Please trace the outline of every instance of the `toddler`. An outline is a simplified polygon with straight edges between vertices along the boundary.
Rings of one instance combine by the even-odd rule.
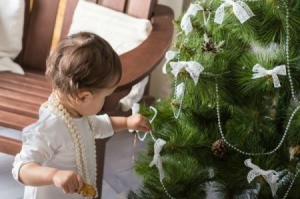
[[[12,172],[15,179],[25,185],[24,198],[51,199],[73,198],[94,197],[96,192],[96,154],[95,139],[110,137],[116,132],[126,129],[133,129],[143,131],[150,131],[150,124],[146,117],[138,114],[128,117],[110,117],[106,115],[96,115],[101,109],[105,101],[105,98],[114,92],[120,80],[122,72],[121,64],[118,56],[109,44],[102,38],[92,33],[82,32],[70,36],[60,42],[57,47],[47,60],[46,76],[52,85],[53,91],[48,100],[40,108],[38,121],[23,129],[23,143],[21,152],[16,156]]]

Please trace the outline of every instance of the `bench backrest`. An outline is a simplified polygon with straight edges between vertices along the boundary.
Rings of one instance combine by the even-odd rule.
[[[45,61],[51,49],[63,38],[68,34],[74,11],[77,4],[78,0],[26,0],[25,20],[23,42],[23,49],[19,57],[18,61],[24,69],[30,69],[44,71],[45,69]],[[154,8],[157,3],[157,0],[88,0],[90,1],[127,14],[139,18],[146,18],[150,19]]]

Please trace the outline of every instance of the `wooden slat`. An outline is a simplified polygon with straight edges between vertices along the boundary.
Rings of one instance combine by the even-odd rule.
[[[47,99],[50,93],[50,89],[46,89],[39,86],[33,85],[27,85],[20,83],[8,82],[4,80],[0,80],[0,88],[1,88],[17,92],[26,93],[31,95],[40,96],[38,97],[43,97],[46,99]]]
[[[36,104],[40,105],[45,102],[45,101],[47,98],[31,95],[26,93],[16,92],[9,90],[1,88],[0,89],[0,97],[5,97],[9,99],[12,99],[16,100],[20,99],[25,102],[28,103],[32,104]]]
[[[16,99],[12,99],[0,96],[0,110],[3,110],[9,112],[15,113],[19,115],[24,115],[29,117],[38,118],[38,113],[40,105],[36,104],[27,103],[25,102],[21,99],[20,100]]]
[[[24,75],[19,75],[7,72],[5,73],[0,73],[0,80],[2,80],[8,82],[19,84],[30,85],[43,88],[47,88],[50,89],[50,85],[46,80],[46,79],[41,77],[39,78],[33,76],[33,74],[26,74],[23,76]]]
[[[154,6],[157,4],[157,0],[128,0],[126,11],[126,13],[130,15],[138,18],[149,19],[151,18]]]
[[[126,0],[99,0],[98,3],[99,4],[108,8],[110,8],[117,11],[122,12],[126,11],[125,10],[126,2]]]
[[[61,40],[67,36],[70,28],[74,12],[75,9],[77,4],[78,0],[68,0],[66,5],[66,9],[64,15],[63,24],[61,32],[60,40]]]
[[[4,126],[10,128],[18,130],[22,130],[25,127],[37,121],[37,119],[35,118],[30,117],[21,115],[8,112],[1,110],[0,111],[0,126]]]
[[[32,10],[30,14],[29,28],[27,32],[27,36],[24,48],[23,59],[21,62],[24,68],[29,68],[37,70],[45,70],[45,61],[47,56],[48,56],[52,40],[53,33],[57,11],[59,0],[35,0],[33,4]]]
[[[25,76],[30,77],[28,78],[38,79],[42,81],[43,81],[47,82],[44,72],[43,70],[43,72],[39,72],[39,73],[35,71],[26,70],[25,72]]]
[[[21,141],[17,140],[2,136],[0,136],[0,152],[12,155],[15,155],[20,152],[22,143]]]
[[[52,39],[50,51],[52,52],[55,48],[59,42],[60,41],[60,37],[62,29],[63,23],[64,14],[66,9],[67,0],[60,0],[59,2],[57,14],[55,23],[53,37]]]

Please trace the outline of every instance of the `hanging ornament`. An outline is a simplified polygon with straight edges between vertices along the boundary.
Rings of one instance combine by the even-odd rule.
[[[216,53],[221,51],[220,47],[224,45],[224,43],[226,42],[222,41],[218,44],[215,43],[212,39],[213,38],[208,38],[207,34],[205,33],[203,36],[204,41],[202,45],[201,44],[201,48],[202,52],[211,52]]]
[[[263,77],[268,75],[271,76],[272,76],[275,89],[281,87],[280,82],[278,76],[279,75],[286,75],[286,66],[284,65],[277,66],[271,70],[267,70],[260,65],[261,64],[257,64],[253,67],[252,71],[255,72],[253,75],[252,79],[255,79]]]
[[[140,135],[140,132],[138,131],[134,131],[136,130],[129,129],[129,132],[136,132],[140,141],[144,141],[147,136],[147,134],[151,134],[150,135],[154,142],[156,140],[153,135],[152,132],[153,131],[145,132],[142,138]],[[139,112],[140,108],[140,104],[136,103],[134,103],[132,107],[132,115],[133,115]],[[157,111],[154,107],[150,106],[150,109],[154,112],[154,116],[149,120],[150,124],[151,124],[156,117],[157,115]]]
[[[275,196],[278,189],[278,185],[277,182],[279,179],[279,175],[276,171],[272,170],[269,170],[265,171],[261,169],[256,165],[251,162],[251,159],[248,159],[244,161],[244,162],[246,166],[252,169],[248,174],[247,177],[248,183],[252,183],[250,182],[256,177],[261,175],[268,183],[270,185],[273,197]]]
[[[189,73],[191,78],[194,80],[194,84],[197,85],[198,79],[200,74],[204,69],[204,67],[199,63],[195,61],[190,61],[188,62],[184,61],[180,61],[178,62],[170,62],[170,65],[172,69],[172,73],[176,79],[178,75],[182,69],[184,69]]]
[[[196,16],[197,12],[200,10],[204,10],[202,6],[198,4],[191,4],[187,11],[182,18],[181,23],[181,28],[185,33],[185,35],[188,35],[193,29],[191,21],[191,17],[194,16],[192,17]]]
[[[196,87],[199,77],[200,73],[204,70],[204,67],[199,63],[195,61],[191,61],[187,62],[183,61],[179,61],[177,62],[170,62],[170,65],[172,69],[171,73],[174,75],[175,83],[174,99],[179,102],[179,108],[177,112],[176,113],[176,109],[173,109],[174,116],[177,120],[179,118],[182,108],[184,98],[186,82],[187,80],[187,76],[184,81],[184,82],[179,85],[177,85],[177,78],[179,74],[179,73],[183,73],[187,72],[193,80]]]
[[[179,52],[168,50],[170,51],[167,51],[165,55],[166,61],[162,69],[162,73],[165,74],[167,74],[166,66],[168,62],[176,57],[179,53]]]
[[[289,149],[290,161],[295,162],[299,162],[300,156],[300,146],[298,145],[292,145]]]
[[[175,97],[176,101],[179,101],[184,94],[185,90],[185,83],[182,82],[182,83],[177,86],[176,85],[175,92]]]
[[[227,7],[232,6],[232,10],[235,15],[241,23],[243,23],[255,15],[253,13],[247,4],[242,1],[236,1],[236,2],[233,0],[224,0],[224,4],[223,2],[216,11],[215,13],[215,17],[214,22],[218,24],[222,24],[224,19],[225,11],[225,7]]]
[[[218,158],[223,158],[226,152],[226,146],[224,142],[220,139],[216,141],[215,141],[212,146],[211,149],[213,153],[214,156]]]
[[[160,153],[163,147],[166,143],[167,142],[159,138],[155,141],[154,148],[154,153],[155,153],[152,161],[149,166],[152,167],[154,164],[158,168],[160,176],[160,180],[162,183],[162,181],[164,177],[164,173],[162,165],[162,161],[161,158]]]

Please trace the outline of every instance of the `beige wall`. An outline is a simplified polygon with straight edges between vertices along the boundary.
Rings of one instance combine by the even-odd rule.
[[[151,75],[150,80],[150,95],[151,95],[157,98],[163,98],[167,97],[170,93],[170,89],[171,85],[168,83],[169,81],[166,75],[162,74],[162,67],[165,62],[165,59],[163,59],[159,66],[155,69]],[[179,16],[186,0],[159,0],[158,3],[166,5],[173,9],[175,17],[175,19]],[[174,35],[176,32],[176,30],[174,30]]]

